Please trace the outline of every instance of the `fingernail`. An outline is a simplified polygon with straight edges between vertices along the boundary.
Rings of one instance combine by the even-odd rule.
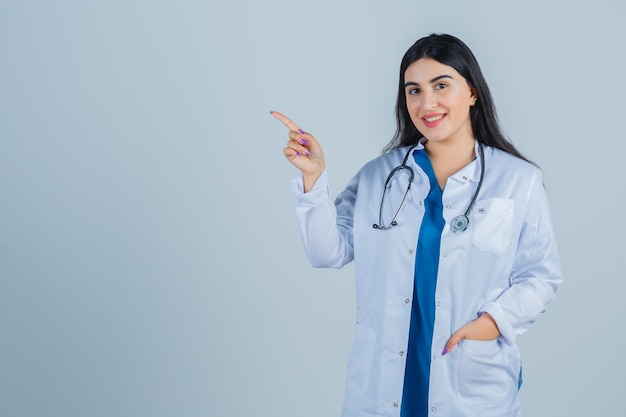
[[[303,134],[303,135],[307,133],[301,129],[297,130],[299,131],[299,133]]]
[[[306,150],[305,153],[305,155],[309,156],[311,154],[310,151]]]
[[[300,138],[300,143],[305,146],[308,144],[308,140],[307,142],[306,138]]]
[[[297,156],[302,156],[302,152],[301,154],[298,150],[296,153]]]
[[[448,352],[448,350],[445,346],[441,354],[441,356],[443,356],[447,354]]]

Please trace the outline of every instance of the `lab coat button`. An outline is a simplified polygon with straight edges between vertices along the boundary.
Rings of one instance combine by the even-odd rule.
[[[464,181],[467,181],[468,177],[466,176],[464,176],[462,177]]]
[[[453,207],[449,204],[447,204],[446,207],[447,209],[451,209]]]
[[[442,256],[445,257],[447,257],[448,253],[447,255],[447,252],[442,252]]]
[[[435,355],[437,354],[433,354],[432,359],[435,360],[437,356]]]
[[[400,351],[399,354],[400,357],[403,357],[404,356],[404,352],[402,351]]]
[[[431,409],[432,412],[436,412],[437,411],[437,407],[436,406],[432,406]]]
[[[407,298],[404,300],[405,304],[409,304],[410,303],[410,299],[408,298]]]
[[[413,254],[414,252],[413,248],[412,250],[411,248],[408,252],[409,254]]]
[[[437,301],[436,305],[438,306],[436,307],[440,307],[442,303],[441,301]]]
[[[399,405],[397,402],[394,402],[393,405],[396,409]]]

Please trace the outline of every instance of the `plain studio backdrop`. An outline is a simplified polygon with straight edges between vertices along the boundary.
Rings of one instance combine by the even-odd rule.
[[[623,416],[625,284],[624,261],[624,139],[626,59],[624,53],[626,6],[618,1],[445,1],[222,1],[206,0],[0,1],[0,415],[13,417],[208,416],[339,416],[354,318],[353,269],[317,270],[308,266],[298,235],[288,182],[298,173],[281,155],[288,131],[267,112],[279,109],[317,137],[324,146],[333,193],[338,193],[360,166],[380,153],[394,131],[393,110],[400,59],[412,42],[433,32],[450,33],[463,39],[477,55],[494,96],[503,127],[516,146],[543,168],[566,280],[550,308],[519,341],[524,361],[523,411],[526,416]]]

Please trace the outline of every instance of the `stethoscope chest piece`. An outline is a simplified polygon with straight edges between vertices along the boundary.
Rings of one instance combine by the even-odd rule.
[[[455,217],[452,221],[451,226],[451,230],[455,233],[460,233],[466,230],[468,226],[469,222],[467,215],[460,215]]]
[[[459,233],[463,232],[467,229],[469,222],[469,216],[478,196],[483,182],[485,170],[484,150],[482,144],[479,144],[479,153],[481,161],[481,170],[479,182],[466,211],[463,215],[459,215],[454,218],[451,223],[451,230],[455,233]]]

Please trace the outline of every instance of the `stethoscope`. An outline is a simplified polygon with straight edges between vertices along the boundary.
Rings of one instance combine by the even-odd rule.
[[[403,160],[402,164],[392,169],[385,182],[379,210],[379,222],[373,224],[373,229],[386,230],[398,225],[397,218],[408,194],[414,179],[415,174],[413,169],[407,165],[407,161],[412,152],[419,144],[414,144],[407,152]],[[394,176],[398,173],[406,169],[409,173],[409,181],[405,192],[401,202],[390,223],[387,226],[383,221],[382,214],[385,197],[389,185]],[[451,223],[451,230],[455,233],[461,233],[467,229],[469,222],[469,215],[477,198],[483,182],[485,169],[484,150],[483,144],[479,142],[479,154],[481,166],[481,172],[479,182],[470,202],[464,214],[456,216]],[[420,143],[426,143],[424,141]]]

